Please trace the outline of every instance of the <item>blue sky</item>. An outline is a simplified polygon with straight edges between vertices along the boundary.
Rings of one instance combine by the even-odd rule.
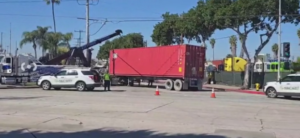
[[[128,19],[160,19],[161,15],[166,12],[177,13],[181,13],[190,9],[191,7],[196,6],[197,0],[99,0],[99,4],[91,6],[90,13],[90,18],[97,19],[119,20]],[[15,50],[16,45],[22,38],[22,32],[26,31],[30,31],[36,28],[36,26],[52,26],[53,24],[51,13],[51,6],[46,5],[43,0],[0,0],[0,31],[3,32],[3,46],[9,46],[9,30],[10,22],[12,25],[12,50]],[[64,32],[73,32],[75,37],[71,43],[75,46],[76,42],[75,38],[78,38],[79,34],[74,32],[75,30],[85,30],[85,21],[77,19],[77,17],[85,17],[85,5],[80,5],[74,0],[62,0],[61,4],[55,7],[56,9],[57,31]],[[151,36],[153,28],[157,21],[147,22],[109,22],[95,35],[91,37],[91,41],[102,36],[112,33],[117,29],[123,29],[124,34],[136,32],[144,34],[144,39],[148,41],[148,46],[154,46],[150,36]],[[229,38],[224,38],[232,35],[236,35],[232,30],[224,30],[222,31],[216,31],[212,37],[216,39],[215,52],[215,59],[219,59],[223,58],[230,52],[229,45]],[[293,25],[285,24],[282,27],[282,42],[291,42],[291,55],[297,57],[299,56],[300,52],[295,52],[300,50],[298,37],[296,32],[299,27]],[[251,56],[253,56],[255,50],[260,44],[259,34],[251,33],[248,39],[247,44],[248,50]],[[271,46],[279,41],[277,35],[275,34],[267,46],[263,49],[261,53],[271,53]],[[24,53],[33,53],[32,45],[25,45],[24,48],[18,51]],[[95,33],[101,25],[100,23],[94,23],[89,30],[91,34]],[[207,57],[212,60],[212,50],[209,45]],[[95,46],[94,49],[93,56],[96,56],[99,46]],[[79,0],[79,4],[84,4],[84,0]],[[85,34],[82,34],[84,40],[85,42]],[[238,54],[240,49],[240,45],[238,45]],[[15,4],[11,2],[16,1]]]

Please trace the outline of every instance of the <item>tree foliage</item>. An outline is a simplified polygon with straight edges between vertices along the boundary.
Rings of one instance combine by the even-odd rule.
[[[179,34],[184,36],[187,41],[194,40],[205,45],[205,41],[209,39],[215,30],[231,29],[236,33],[239,38],[241,45],[241,51],[240,56],[243,57],[245,55],[248,61],[245,71],[244,88],[248,87],[249,81],[250,60],[252,56],[256,59],[261,50],[267,45],[271,37],[275,34],[280,23],[285,23],[298,24],[300,19],[299,12],[299,0],[286,0],[282,1],[281,10],[282,12],[281,21],[278,15],[279,4],[279,0],[206,0],[199,0],[196,6],[190,9],[187,13],[183,13],[179,18],[178,14],[173,14],[167,13],[163,15],[163,21],[154,26],[152,37],[152,39],[157,45],[166,44],[175,44],[174,39],[178,38]],[[258,34],[260,43],[254,52],[254,55],[249,55],[246,43],[248,35],[253,32]],[[165,18],[166,15],[172,15],[172,18]],[[173,19],[171,23],[169,21]]]
[[[164,45],[169,45],[177,43],[180,43],[180,39],[179,38],[181,34],[179,34],[178,28],[180,29],[182,29],[178,27],[180,19],[181,18],[179,14],[171,14],[168,12],[162,15],[164,21],[155,25],[154,28],[157,28],[153,30],[153,34],[151,36],[154,43],[159,46]]]
[[[52,57],[58,54],[58,46],[65,46],[69,47],[69,41],[71,41],[73,35],[71,34],[73,33],[68,33],[64,34],[60,32],[56,32],[58,33],[47,31],[51,28],[49,27],[45,27],[37,26],[37,28],[36,30],[28,31],[23,32],[23,37],[20,43],[20,48],[24,48],[22,47],[26,44],[32,44],[32,46],[35,52],[35,56],[37,59],[37,48],[40,47],[42,48],[43,55],[43,57],[45,53],[43,52],[49,52]]]
[[[22,37],[23,37],[21,41],[20,42],[20,48],[23,48],[24,45],[30,43],[31,43],[34,50],[35,58],[37,58],[37,41],[36,41],[38,38],[38,32],[35,30],[31,31],[29,31],[23,32]]]
[[[145,42],[142,35],[139,33],[131,33],[129,34],[128,34],[119,38],[114,39],[111,41],[106,41],[100,48],[98,52],[97,57],[99,59],[107,59],[109,56],[109,51],[112,49],[129,48],[143,47]]]
[[[186,39],[189,44],[191,42],[190,41],[194,40],[200,43],[209,40],[209,38],[213,33],[217,27],[214,23],[209,20],[205,19],[206,15],[203,11],[205,7],[205,3],[200,1],[198,6],[189,10],[187,13],[177,14],[171,14],[168,12],[162,15],[163,19],[163,21],[159,23],[154,26],[153,34],[151,35],[152,39],[152,41],[156,43],[158,46],[162,45],[166,45],[179,44],[184,43],[184,39]]]
[[[277,58],[278,56],[278,44],[276,43],[272,45],[272,51],[274,55],[274,58]]]
[[[215,47],[215,45],[216,41],[213,37],[211,40],[210,38],[210,44],[213,50]]]

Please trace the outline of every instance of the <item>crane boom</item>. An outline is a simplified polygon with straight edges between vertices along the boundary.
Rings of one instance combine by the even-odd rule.
[[[84,66],[86,67],[90,67],[91,61],[89,61],[84,57],[83,50],[89,49],[89,48],[94,46],[114,37],[122,34],[122,30],[118,29],[113,33],[101,38],[95,40],[82,46],[78,47],[72,47],[68,52],[58,56],[52,59],[45,63],[47,65],[53,65],[60,64],[61,61],[65,59],[70,59],[72,57],[79,57],[83,63]],[[92,58],[87,58],[90,59]]]

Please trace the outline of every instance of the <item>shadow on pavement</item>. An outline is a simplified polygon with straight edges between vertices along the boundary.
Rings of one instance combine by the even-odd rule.
[[[157,86],[152,85],[154,86],[140,85],[141,86],[136,85],[134,86],[128,86],[130,87],[145,88],[153,88],[155,90]],[[181,92],[211,92],[211,90],[207,89],[203,89],[205,90],[197,90],[183,91]],[[159,89],[165,89],[165,86],[158,86]],[[179,92],[177,91],[171,91],[174,92]]]
[[[51,90],[54,91],[68,91],[81,92],[124,92],[127,90],[120,90],[111,88],[111,91],[98,90],[88,91],[79,91],[75,89],[67,89],[55,90]]]
[[[47,96],[40,96],[38,97],[0,97],[0,100],[26,100],[35,99],[49,97]]]
[[[157,133],[153,131],[146,130],[128,131],[120,130],[102,129],[98,129],[86,131],[72,132],[48,132],[30,131],[27,129],[22,129],[18,130],[5,132],[1,132],[0,130],[0,137],[3,138],[55,138],[225,138],[227,137],[223,136],[204,134],[198,134],[200,135],[192,134],[179,134],[173,135],[165,133]]]
[[[292,97],[290,98],[278,97],[278,99],[285,100],[300,100],[300,97]]]

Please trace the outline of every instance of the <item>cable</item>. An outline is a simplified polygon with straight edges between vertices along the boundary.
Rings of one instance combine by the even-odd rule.
[[[104,26],[104,25],[109,21],[105,20],[99,29],[94,33],[89,36],[91,36],[96,35]]]
[[[33,15],[27,14],[29,15],[25,14],[14,14],[0,13],[0,17],[1,15],[6,16],[25,16],[40,17],[52,17],[52,15]],[[54,17],[68,18],[76,18],[76,19],[79,17],[71,16],[56,16]]]
[[[165,20],[161,17],[93,17],[96,19],[110,19],[110,21],[112,21],[114,20],[118,22],[139,22],[156,21],[161,21]],[[0,13],[0,17],[1,15],[18,16],[29,16],[44,17],[48,17],[51,15],[40,15],[22,14],[18,14],[4,13]],[[220,17],[228,18],[232,18],[245,17],[243,16],[221,16]],[[79,17],[69,16],[57,16],[55,17],[72,18],[77,18]],[[300,15],[298,14],[289,14],[284,16],[291,16],[300,17]],[[253,18],[254,17],[261,17],[261,15],[252,15]],[[191,19],[191,18],[184,17],[182,18],[185,19]],[[70,1],[78,1],[76,0],[67,0]],[[249,17],[247,18],[251,17],[251,15],[246,16]],[[279,16],[277,15],[271,15],[274,16]],[[174,20],[177,20],[175,17]],[[172,19],[171,17],[169,20]],[[193,19],[195,19],[196,18],[192,18]],[[1,0],[0,2],[1,4]],[[271,16],[270,14],[269,16]],[[52,18],[52,15],[51,16]]]
[[[45,3],[45,1],[41,0],[8,0],[6,1],[0,1],[0,3],[9,3],[7,4],[12,3]],[[71,2],[80,1],[84,1],[82,0],[63,0],[60,2]]]

